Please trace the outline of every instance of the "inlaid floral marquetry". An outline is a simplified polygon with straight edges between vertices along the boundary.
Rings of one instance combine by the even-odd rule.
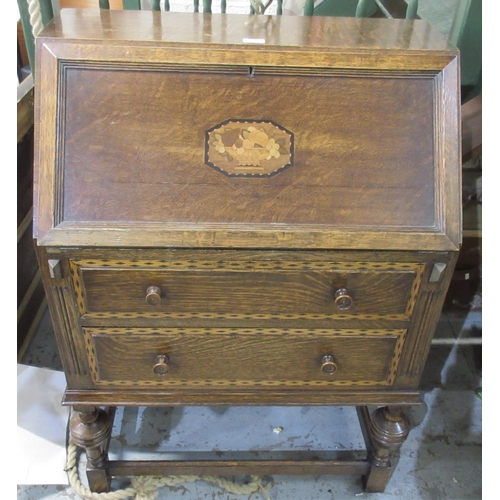
[[[205,163],[211,167],[229,176],[246,177],[270,177],[274,175],[293,164],[293,133],[273,121],[228,120],[213,127],[206,132]]]

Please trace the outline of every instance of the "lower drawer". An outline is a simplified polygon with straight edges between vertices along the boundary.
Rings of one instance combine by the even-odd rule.
[[[263,387],[289,387],[313,386],[317,388],[336,386],[389,386],[394,382],[407,330],[291,329],[177,328],[83,328],[93,383],[98,387],[107,386],[137,387],[144,386],[208,388]]]

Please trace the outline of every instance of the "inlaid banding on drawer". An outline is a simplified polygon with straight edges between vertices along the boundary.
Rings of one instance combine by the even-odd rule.
[[[103,320],[118,319],[146,319],[191,320],[205,320],[203,319],[216,320],[280,320],[289,321],[298,320],[318,321],[327,320],[351,320],[355,319],[360,320],[374,321],[378,320],[393,321],[403,321],[408,320],[409,314],[395,314],[391,315],[369,314],[307,314],[279,313],[273,314],[247,313],[249,314],[227,313],[213,313],[203,312],[199,313],[193,312],[167,313],[104,312],[102,313],[96,313],[84,314],[82,317],[86,319]]]
[[[291,269],[319,269],[330,270],[338,267],[348,270],[362,270],[415,271],[423,265],[421,263],[372,261],[360,262],[335,262],[327,260],[319,261],[304,261],[296,260],[292,261],[280,260],[249,260],[241,259],[233,260],[227,259],[221,260],[176,260],[172,259],[166,260],[118,259],[80,259],[71,261],[72,265],[79,267],[100,267],[142,269],[147,268],[170,269],[199,269],[222,270],[233,269],[237,270],[256,269],[282,270]]]
[[[240,318],[301,319],[337,319],[357,317],[361,319],[407,319],[412,315],[424,266],[418,263],[354,262],[335,262],[231,261],[225,262],[203,261],[162,262],[152,261],[120,261],[89,260],[71,262],[72,277],[80,314],[88,317],[113,318],[143,317],[148,318],[201,318],[205,317],[230,318],[238,314]],[[343,310],[335,300],[341,290],[349,297],[349,306]],[[156,290],[150,302],[148,295],[149,289]]]
[[[388,386],[394,383],[403,347],[406,331],[402,329],[385,330],[323,329],[192,328],[83,328],[84,335],[93,382],[97,386],[118,386],[129,387],[156,386],[176,388],[219,387],[236,388],[240,386],[263,387],[296,387]],[[329,356],[336,367],[331,376],[322,371],[322,359]],[[159,356],[166,359],[167,373],[160,376],[154,371]]]

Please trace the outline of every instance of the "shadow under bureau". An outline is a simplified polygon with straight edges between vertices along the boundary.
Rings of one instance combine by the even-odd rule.
[[[63,9],[38,38],[36,78],[35,243],[67,382],[63,404],[74,407],[69,430],[74,443],[86,449],[91,490],[108,491],[110,476],[142,474],[318,474],[349,473],[362,475],[367,491],[383,491],[391,473],[390,460],[410,431],[404,408],[421,402],[417,388],[461,242],[458,52],[425,21],[313,17],[286,17]],[[107,454],[115,406],[225,405],[356,405],[366,447],[366,457],[358,460],[296,460],[110,461]]]

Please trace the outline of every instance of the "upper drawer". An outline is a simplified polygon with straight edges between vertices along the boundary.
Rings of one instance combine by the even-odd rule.
[[[81,314],[99,317],[164,316],[177,318],[224,317],[235,319],[244,315],[258,317],[269,315],[278,318],[321,318],[350,316],[404,319],[411,316],[418,291],[423,268],[422,264],[372,263],[283,262],[223,262],[101,261],[72,261],[71,265],[73,281]]]
[[[39,39],[42,79],[36,84],[40,94],[39,176],[37,186],[36,235],[44,245],[119,246],[180,247],[307,248],[456,250],[460,239],[460,194],[458,66],[457,52],[424,30],[419,23],[400,25],[371,20],[360,25],[357,20],[295,20],[287,34],[304,33],[285,49],[278,37],[261,46],[224,44],[224,34],[217,51],[208,43],[187,47],[184,40],[134,40],[133,46],[118,37],[128,26],[118,13],[103,31],[103,17],[96,19],[101,32],[116,37],[111,44],[85,40]],[[200,19],[157,15],[157,26],[143,33],[178,33],[181,22],[187,33]],[[254,26],[247,38],[267,39],[271,33]],[[349,33],[365,47],[343,46],[342,41],[351,39]],[[429,46],[411,47],[414,39],[426,39]],[[243,38],[249,28],[232,26]],[[383,46],[382,40],[399,40],[396,46]],[[331,33],[345,33],[338,39],[331,39]],[[211,31],[202,31],[207,42]],[[91,24],[87,16],[81,23]]]

